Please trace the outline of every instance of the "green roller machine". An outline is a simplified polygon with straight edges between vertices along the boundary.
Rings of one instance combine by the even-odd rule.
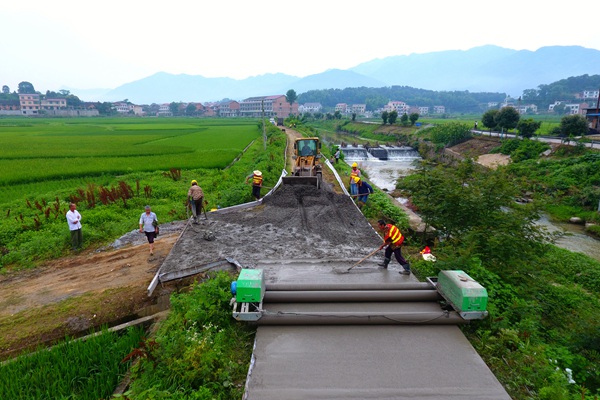
[[[475,319],[484,319],[487,315],[487,290],[462,271],[441,271],[437,277],[427,278],[428,282],[418,282],[401,280],[382,282],[342,282],[338,281],[324,282],[271,282],[267,285],[262,269],[242,269],[237,280],[230,285],[234,296],[231,300],[235,320],[256,323],[260,325],[306,325],[363,324],[463,324]]]
[[[452,270],[450,271],[440,271],[437,278],[427,278],[436,288],[438,292],[454,309],[463,318],[467,320],[484,318],[489,314],[486,310],[487,306],[488,298],[486,289],[478,283],[462,270]]]
[[[232,291],[235,295],[235,299],[233,315],[236,320],[247,321],[257,321],[261,316],[260,312],[265,293],[265,285],[263,269],[242,269],[236,282],[232,282]]]

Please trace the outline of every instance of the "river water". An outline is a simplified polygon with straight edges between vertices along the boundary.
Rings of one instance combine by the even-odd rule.
[[[416,167],[418,162],[421,158],[418,152],[409,147],[401,148],[388,148],[389,160],[381,160],[373,156],[360,147],[349,147],[344,150],[344,161],[350,165],[356,161],[360,170],[366,173],[370,182],[382,190],[393,191],[398,178],[409,175]],[[554,244],[561,248],[585,254],[590,257],[600,261],[600,241],[586,234],[582,225],[551,222],[546,215],[536,222],[551,232],[557,231],[565,234]],[[398,202],[405,203],[407,199],[397,198]]]

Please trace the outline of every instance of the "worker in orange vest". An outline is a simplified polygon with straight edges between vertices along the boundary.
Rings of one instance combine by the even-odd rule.
[[[403,275],[410,275],[410,265],[403,257],[401,253],[401,247],[404,241],[404,237],[396,226],[392,224],[386,224],[384,220],[378,220],[378,228],[384,233],[384,243],[380,246],[380,250],[386,247],[385,252],[385,257],[383,262],[379,264],[380,268],[387,269],[390,262],[392,253],[395,255],[397,261],[403,268],[399,273]]]
[[[256,170],[246,178],[246,182],[247,184],[251,178],[252,180],[252,194],[258,202],[261,196],[260,190],[261,191],[263,179],[262,175],[262,171]]]

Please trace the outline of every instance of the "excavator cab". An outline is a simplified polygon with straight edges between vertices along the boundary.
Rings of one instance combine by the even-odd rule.
[[[314,137],[296,139],[294,143],[294,153],[293,158],[294,162],[292,175],[283,178],[283,184],[295,184],[312,185],[321,188],[322,178],[322,166],[320,162],[322,157],[321,152],[321,143],[319,138]]]

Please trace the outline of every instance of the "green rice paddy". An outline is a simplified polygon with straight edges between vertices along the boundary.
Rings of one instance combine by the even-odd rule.
[[[0,203],[31,192],[32,185],[39,188],[41,183],[53,188],[59,187],[67,181],[77,181],[89,176],[116,175],[129,173],[176,169],[223,168],[230,164],[242,151],[245,147],[261,134],[256,127],[256,120],[192,119],[177,118],[161,119],[102,118],[54,119],[13,118],[0,120]]]

